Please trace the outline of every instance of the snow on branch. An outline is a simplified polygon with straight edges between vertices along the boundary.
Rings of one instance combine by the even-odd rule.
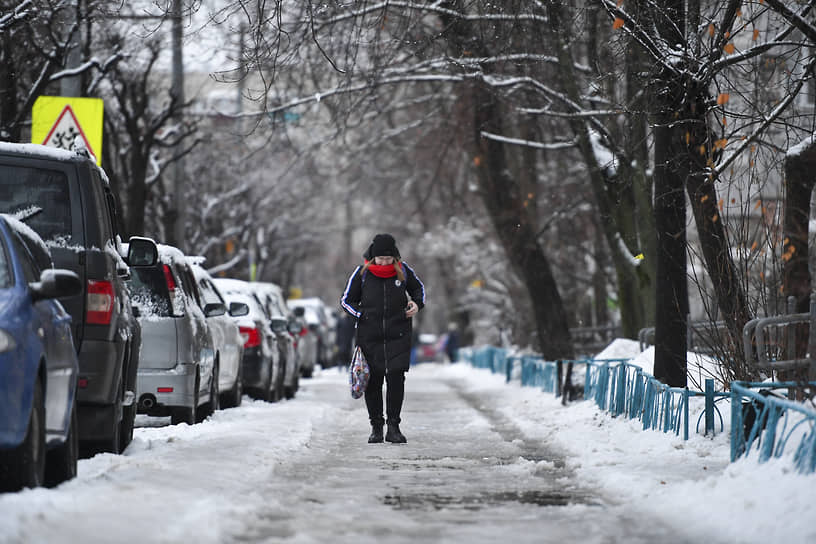
[[[14,8],[13,12],[7,14],[0,17],[0,30],[10,25],[14,22],[25,18],[29,14],[28,9],[33,7],[33,0],[25,0]]]
[[[207,269],[207,271],[210,275],[215,276],[221,272],[229,270],[236,266],[245,258],[247,253],[245,249],[241,248],[238,252],[233,258],[228,261],[215,266],[211,268]]]
[[[565,142],[545,143],[537,142],[529,140],[513,138],[495,134],[484,131],[479,132],[483,138],[515,145],[520,145],[538,149],[553,150],[558,150],[570,148],[576,146],[578,141],[574,140]]]
[[[813,6],[813,2],[810,2],[803,6],[800,12],[796,13],[779,0],[767,0],[768,5],[775,11],[780,14],[808,38],[812,43],[816,43],[816,27],[805,19],[806,16]]]
[[[234,197],[245,193],[251,189],[251,184],[245,183],[225,193],[219,193],[217,196],[210,198],[208,202],[202,211],[202,216],[207,217],[215,207],[228,200]]]
[[[91,68],[95,67],[101,71],[104,71],[110,64],[114,60],[122,58],[121,54],[117,54],[112,57],[103,63],[102,63],[96,58],[89,59],[89,60],[78,66],[62,70],[53,74],[49,78],[49,82],[53,82],[65,78],[79,75]]]
[[[615,239],[617,243],[620,254],[626,259],[628,263],[634,267],[638,267],[641,263],[643,258],[642,254],[636,256],[632,255],[621,236],[617,231],[615,234]]]
[[[413,2],[395,1],[386,0],[375,4],[365,6],[359,9],[353,9],[343,14],[320,20],[314,21],[317,26],[326,26],[333,25],[342,21],[363,17],[372,13],[385,13],[390,8],[402,8],[413,11],[442,15],[463,21],[471,22],[488,21],[532,21],[542,23],[548,23],[548,17],[532,13],[520,13],[516,14],[498,13],[467,14],[451,9],[442,7],[437,3],[428,5]],[[309,21],[300,21],[304,23],[312,23]]]
[[[522,113],[537,115],[544,115],[553,117],[568,118],[604,117],[620,115],[624,112],[617,110],[587,110],[572,112],[560,112],[552,110],[548,108],[518,108],[518,111]]]

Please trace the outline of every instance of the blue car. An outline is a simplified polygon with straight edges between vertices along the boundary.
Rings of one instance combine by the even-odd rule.
[[[76,274],[66,270],[53,269],[48,249],[36,233],[12,217],[0,215],[0,491],[15,491],[25,487],[52,486],[76,476],[78,452],[77,420],[75,403],[78,375],[78,363],[71,331],[71,317],[55,298],[80,294],[82,286]]]

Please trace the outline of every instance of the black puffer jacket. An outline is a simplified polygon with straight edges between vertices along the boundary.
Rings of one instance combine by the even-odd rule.
[[[357,343],[361,348],[371,368],[378,371],[401,370],[405,371],[409,370],[412,332],[412,319],[405,316],[408,294],[421,310],[425,305],[425,291],[424,286],[415,273],[404,261],[402,265],[406,281],[400,281],[396,276],[388,278],[377,277],[370,271],[361,272],[363,267],[358,267],[349,279],[341,300],[341,305],[346,312],[358,319],[357,328]]]

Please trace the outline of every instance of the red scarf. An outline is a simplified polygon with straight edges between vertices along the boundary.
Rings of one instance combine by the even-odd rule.
[[[375,276],[382,278],[388,278],[393,277],[397,275],[395,264],[383,265],[369,264],[367,270],[371,271]]]

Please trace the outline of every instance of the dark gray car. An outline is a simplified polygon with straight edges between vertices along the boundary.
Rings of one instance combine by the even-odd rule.
[[[117,226],[115,200],[105,173],[86,152],[71,152],[33,144],[0,143],[0,211],[15,216],[37,232],[49,247],[55,267],[71,270],[79,276],[83,289],[79,295],[61,298],[60,302],[71,315],[73,326],[72,332],[79,359],[78,414],[80,447],[86,455],[99,451],[121,452],[131,440],[136,409],[135,392],[140,328],[132,312],[129,294],[125,282],[129,275],[129,268],[124,259]],[[153,241],[143,240],[148,246]]]

